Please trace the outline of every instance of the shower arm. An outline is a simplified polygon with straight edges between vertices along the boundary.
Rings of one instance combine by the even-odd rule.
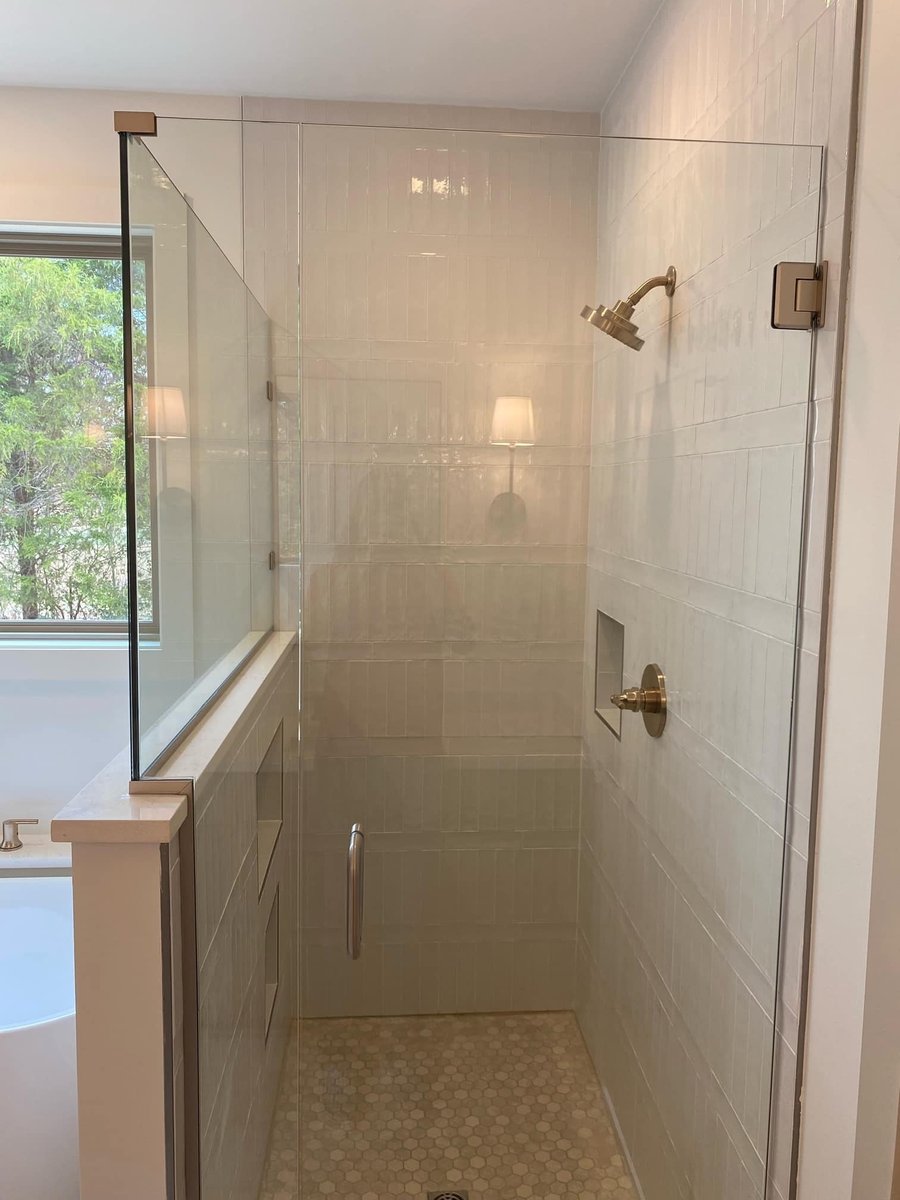
[[[665,287],[666,295],[671,297],[674,293],[676,282],[676,272],[674,267],[669,267],[666,274],[655,276],[647,280],[627,297],[626,303],[633,308],[652,290],[658,287]]]

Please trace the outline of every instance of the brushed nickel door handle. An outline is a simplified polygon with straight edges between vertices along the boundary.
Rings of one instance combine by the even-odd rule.
[[[364,864],[365,838],[362,827],[359,823],[355,823],[351,829],[348,847],[347,860],[346,933],[346,945],[347,953],[354,961],[360,957],[362,945],[362,933],[364,910]]]
[[[7,818],[2,821],[2,841],[0,841],[0,851],[8,852],[22,848],[23,844],[19,836],[19,827],[23,825],[38,825],[40,821],[36,818],[25,818],[11,819]]]

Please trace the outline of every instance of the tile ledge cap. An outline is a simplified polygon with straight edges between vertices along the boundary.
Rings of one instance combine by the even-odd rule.
[[[135,796],[125,793],[91,806],[89,795],[67,805],[51,823],[51,837],[53,842],[107,844],[167,844],[173,841],[186,818],[188,810],[187,797],[183,794],[143,794]]]

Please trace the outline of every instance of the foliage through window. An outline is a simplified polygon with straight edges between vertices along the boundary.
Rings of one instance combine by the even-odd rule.
[[[126,521],[124,455],[122,339],[122,272],[118,238],[54,239],[46,234],[38,241],[0,233],[0,622],[125,622],[127,611]],[[135,273],[136,307],[146,310],[146,266],[139,258]]]

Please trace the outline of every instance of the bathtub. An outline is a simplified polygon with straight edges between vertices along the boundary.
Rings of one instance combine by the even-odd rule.
[[[0,1176],[1,1200],[79,1200],[78,1174],[72,904],[71,877],[10,876],[0,871],[0,1124],[3,1148]]]

